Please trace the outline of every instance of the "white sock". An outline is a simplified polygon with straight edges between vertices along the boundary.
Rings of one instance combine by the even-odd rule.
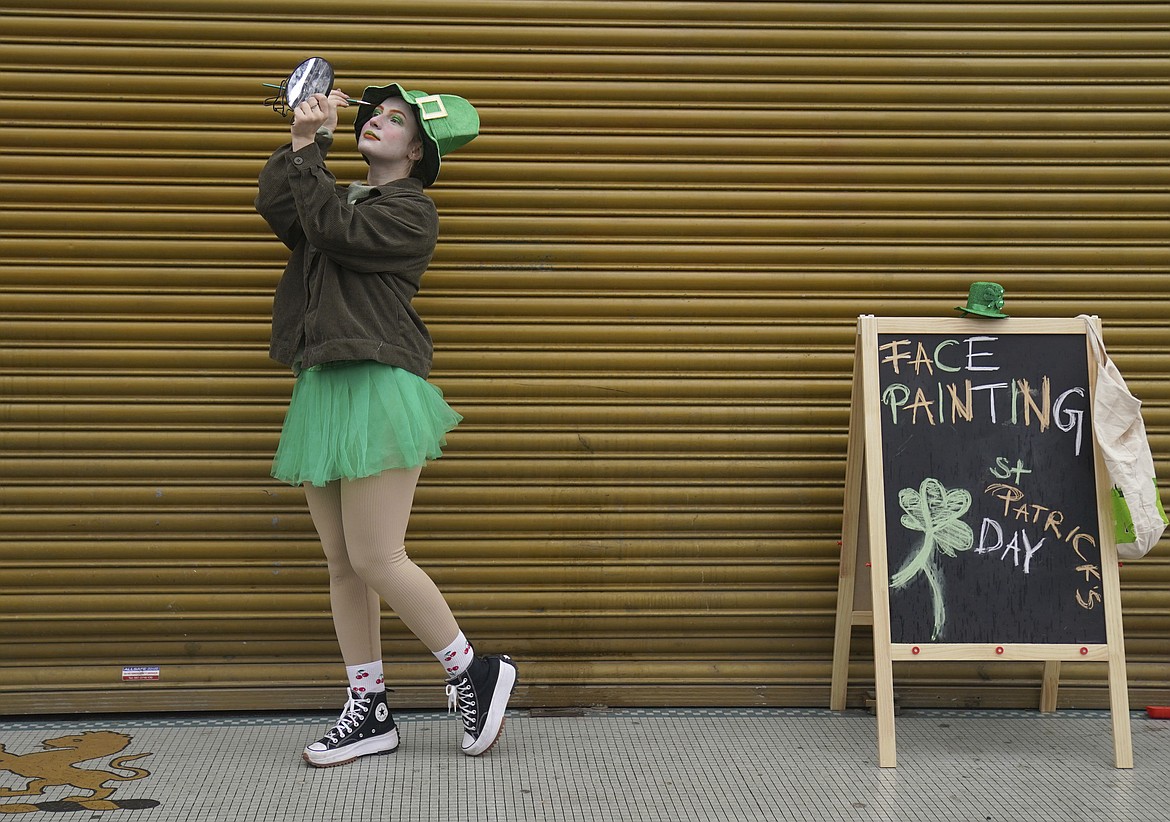
[[[447,679],[453,679],[464,673],[474,658],[474,650],[461,631],[455,639],[447,648],[434,653],[435,656],[444,667]]]
[[[359,694],[385,692],[383,665],[382,660],[376,660],[371,662],[346,668],[350,688]]]

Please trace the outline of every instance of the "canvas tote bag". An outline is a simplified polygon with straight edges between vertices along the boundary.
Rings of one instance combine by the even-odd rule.
[[[1137,559],[1146,555],[1160,539],[1168,522],[1158,491],[1153,460],[1140,410],[1142,404],[1129,390],[1119,370],[1108,355],[1100,334],[1096,317],[1080,316],[1085,322],[1088,340],[1097,364],[1097,376],[1093,405],[1093,428],[1112,484],[1113,512],[1118,556],[1127,559]]]

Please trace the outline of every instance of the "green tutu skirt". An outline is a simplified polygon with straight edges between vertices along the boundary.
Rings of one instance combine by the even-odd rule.
[[[440,389],[415,374],[396,367],[370,361],[355,361],[318,366],[301,372],[296,381],[272,467],[272,476],[291,485],[310,483],[319,487],[333,480],[369,477],[389,469],[413,468],[440,457],[446,434],[463,419],[447,404]]]

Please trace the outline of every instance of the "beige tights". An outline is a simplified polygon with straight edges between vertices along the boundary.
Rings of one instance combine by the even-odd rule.
[[[352,666],[382,659],[379,598],[384,599],[411,632],[433,653],[448,647],[460,633],[457,622],[437,586],[406,554],[404,541],[415,489],[422,467],[411,469],[389,470],[372,477],[331,482],[323,487],[304,485],[308,505],[327,560],[330,580],[330,598],[334,624],[345,665]]]

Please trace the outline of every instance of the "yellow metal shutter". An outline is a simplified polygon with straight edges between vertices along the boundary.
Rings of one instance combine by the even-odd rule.
[[[450,2],[408,3],[213,0],[49,1],[0,13],[0,408],[0,713],[272,707],[334,706],[342,675],[328,610],[325,573],[301,493],[266,476],[292,379],[266,358],[269,302],[285,256],[251,207],[257,171],[286,134],[263,89],[311,54],[330,58],[347,93],[389,81],[467,96],[481,109],[483,136],[448,159],[433,191],[442,219],[441,243],[417,303],[438,343],[434,379],[465,418],[443,459],[424,471],[409,538],[411,555],[433,574],[477,648],[521,660],[520,705],[628,704],[827,705],[853,335],[857,315],[951,315],[973,279],[1002,282],[1014,316],[1101,315],[1110,349],[1141,399],[1162,477],[1170,444],[1170,164],[1170,5],[1141,3]],[[1165,546],[1121,572],[1133,704],[1170,697],[1170,563]],[[902,704],[1031,705],[1039,691],[1039,666],[938,664],[895,672]],[[437,665],[391,616],[383,631],[397,705],[432,705],[442,698]],[[1067,704],[1105,705],[1104,670],[1064,665]],[[331,165],[343,182],[363,177],[344,115]],[[124,666],[159,666],[158,682],[122,682]]]

